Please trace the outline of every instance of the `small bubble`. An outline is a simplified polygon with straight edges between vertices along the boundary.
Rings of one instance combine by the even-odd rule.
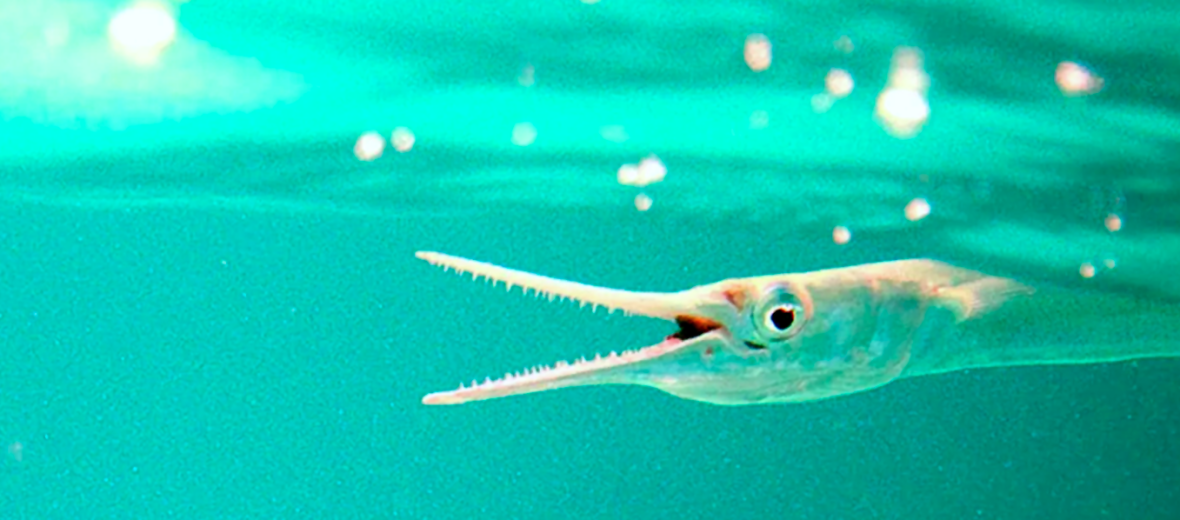
[[[843,35],[837,39],[834,43],[835,48],[841,52],[848,54],[852,53],[854,49],[853,43],[850,37]]]
[[[1116,232],[1122,229],[1122,221],[1121,217],[1115,214],[1108,214],[1103,222],[1107,230],[1111,232]]]
[[[357,140],[354,146],[354,155],[359,159],[363,161],[370,161],[374,160],[382,155],[384,148],[384,140],[382,136],[376,132],[364,132]]]
[[[666,175],[666,166],[656,156],[652,155],[641,160],[638,166],[640,181],[645,185],[657,183],[663,181]]]
[[[928,202],[922,198],[915,198],[908,203],[905,208],[905,215],[908,220],[913,221],[917,221],[926,217],[930,214],[931,208]]]
[[[528,64],[523,69],[521,73],[518,77],[518,82],[521,86],[528,87],[532,86],[535,82],[535,70],[532,64]]]
[[[402,127],[398,127],[391,133],[391,143],[397,152],[404,153],[410,151],[415,143],[415,136],[408,128]]]
[[[624,127],[620,125],[608,125],[600,128],[600,134],[605,140],[617,143],[621,143],[627,141],[629,137]]]
[[[17,462],[23,462],[24,447],[21,442],[17,441],[18,442],[14,442],[8,446],[8,452],[11,457]]]
[[[769,114],[764,110],[755,110],[750,116],[749,124],[751,129],[758,129],[767,128],[769,121]]]
[[[850,73],[843,69],[835,68],[829,71],[825,78],[825,85],[827,93],[836,99],[842,98],[851,93],[854,87],[854,82]]]
[[[641,187],[660,182],[666,177],[666,167],[656,156],[652,155],[641,160],[639,164],[625,164],[620,167],[617,173],[617,179],[620,184],[632,186]]]
[[[639,179],[639,170],[636,164],[624,164],[617,170],[617,179],[618,183],[623,185],[634,186],[638,185]]]
[[[819,113],[823,113],[829,110],[835,102],[834,98],[827,92],[812,95],[811,101],[811,105],[814,112]]]
[[[744,47],[744,58],[746,63],[750,69],[756,72],[760,72],[765,70],[771,65],[772,57],[772,48],[770,40],[764,35],[760,34],[753,34],[747,37]]]
[[[851,233],[849,229],[843,226],[836,226],[833,230],[832,236],[834,243],[840,245],[847,244],[851,238]]]
[[[1096,272],[1094,265],[1089,262],[1086,262],[1081,265],[1079,269],[1079,273],[1082,277],[1087,279],[1091,278],[1095,276]]]
[[[1055,73],[1055,80],[1062,93],[1068,96],[1079,96],[1092,94],[1101,90],[1104,83],[1103,79],[1090,71],[1087,67],[1072,61],[1064,61],[1059,64]]]
[[[537,135],[537,131],[531,123],[523,122],[515,125],[513,129],[512,138],[512,143],[518,146],[527,146],[533,143]]]
[[[638,211],[645,212],[649,210],[653,206],[653,201],[651,197],[645,194],[641,193],[636,196],[634,202],[635,206]]]

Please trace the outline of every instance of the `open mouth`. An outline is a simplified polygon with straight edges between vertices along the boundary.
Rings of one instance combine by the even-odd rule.
[[[687,340],[695,338],[713,330],[722,328],[721,324],[711,319],[693,316],[687,316],[682,315],[676,316],[675,321],[680,329],[677,332],[667,337],[666,340]]]
[[[609,311],[620,310],[626,314],[653,317],[675,322],[679,329],[659,343],[648,347],[568,362],[559,362],[551,366],[541,366],[505,375],[499,379],[488,378],[482,383],[474,381],[470,386],[462,385],[456,390],[429,394],[422,400],[426,404],[454,404],[565,387],[600,384],[635,383],[650,366],[650,362],[682,352],[709,335],[721,333],[722,323],[698,315],[699,305],[694,295],[683,293],[636,292],[594,286],[548,277],[434,252],[420,252],[415,256],[443,269],[470,274],[474,279],[485,278],[494,284],[503,283],[510,289],[514,287],[553,299],[572,300],[595,308],[604,307]]]

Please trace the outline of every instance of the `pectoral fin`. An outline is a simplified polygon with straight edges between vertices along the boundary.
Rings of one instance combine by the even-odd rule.
[[[958,322],[980,317],[1000,307],[1015,298],[1034,293],[1033,289],[1010,279],[994,277],[985,277],[955,286],[940,288],[937,293],[938,300],[954,312]]]

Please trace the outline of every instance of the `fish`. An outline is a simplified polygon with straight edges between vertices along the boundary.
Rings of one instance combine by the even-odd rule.
[[[906,259],[804,272],[729,279],[676,292],[640,292],[582,284],[436,252],[420,251],[415,255],[429,264],[553,300],[571,300],[585,306],[670,321],[678,329],[654,345],[509,373],[502,377],[424,396],[425,405],[450,405],[587,385],[635,385],[651,387],[683,399],[719,405],[743,405],[809,402],[871,390],[904,378],[988,367],[1115,362],[1142,358],[1180,356],[1179,306],[1116,295],[1097,295],[1083,291],[1037,288],[1010,278],[994,276],[931,259]]]

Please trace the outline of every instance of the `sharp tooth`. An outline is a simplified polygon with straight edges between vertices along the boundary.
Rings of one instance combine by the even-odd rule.
[[[608,357],[610,358],[614,358],[618,356],[617,352],[613,351],[611,351]]]
[[[596,352],[594,359],[596,361],[602,360],[601,359],[601,354],[597,353]]]
[[[491,384],[492,382],[491,378],[486,376],[484,384]]]

